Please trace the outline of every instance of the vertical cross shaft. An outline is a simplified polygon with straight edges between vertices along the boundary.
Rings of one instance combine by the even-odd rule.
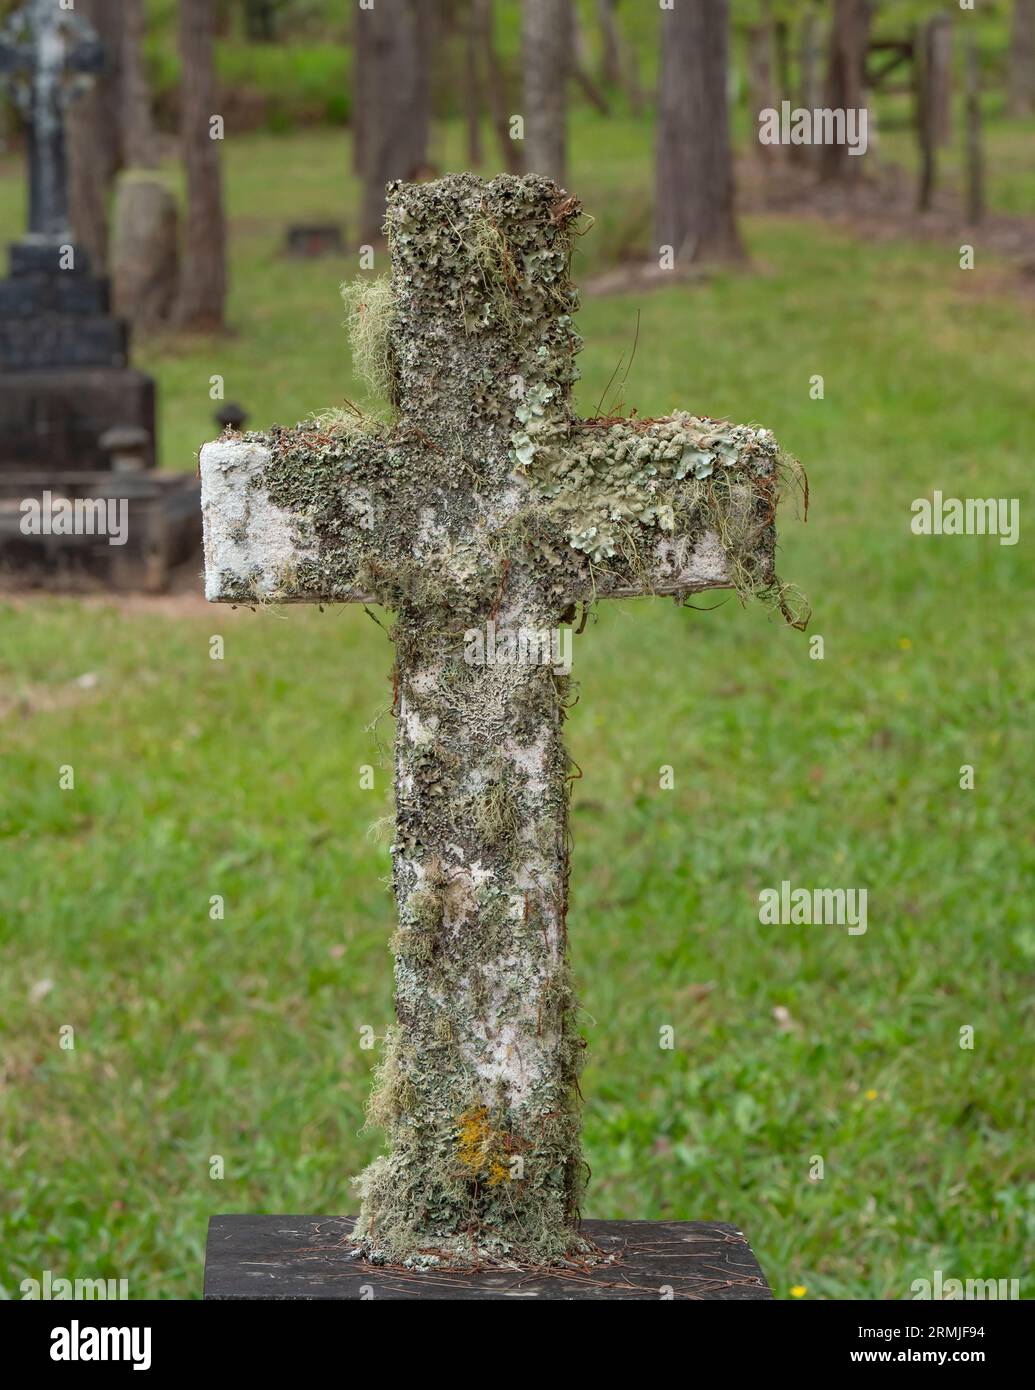
[[[394,872],[400,923],[395,940],[396,1016],[371,1113],[388,1131],[391,1148],[364,1174],[362,1234],[372,1249],[416,1253],[509,1254],[543,1261],[568,1254],[578,1245],[574,1230],[582,1175],[575,1090],[582,1046],[574,1022],[565,925],[567,889],[566,813],[568,763],[560,732],[565,678],[538,664],[466,665],[460,646],[432,654],[423,639],[409,655],[400,633]],[[499,612],[500,623],[543,624],[548,614],[524,609]]]

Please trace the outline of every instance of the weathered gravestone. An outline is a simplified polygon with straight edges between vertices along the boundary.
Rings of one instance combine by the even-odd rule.
[[[155,385],[152,377],[128,367],[128,326],[109,312],[109,280],[93,274],[86,251],[74,245],[68,214],[65,121],[78,93],[104,66],[104,52],[92,29],[73,9],[54,0],[27,0],[0,29],[0,81],[9,88],[26,121],[29,194],[28,235],[10,247],[10,277],[0,282],[0,576],[17,582],[74,583],[95,579],[116,587],[163,588],[170,565],[192,552],[198,541],[196,482],[189,477],[155,472]],[[129,515],[127,543],[114,546],[97,529],[97,517],[124,503]],[[41,528],[26,530],[24,507],[56,511]],[[137,441],[133,454],[142,475],[129,483],[123,471],[130,456],[123,446],[131,436]],[[90,525],[64,530],[64,515],[76,508]]]
[[[127,370],[126,324],[110,315],[108,281],[93,275],[84,249],[73,246],[69,225],[65,144],[65,115],[86,81],[104,68],[104,51],[84,19],[50,0],[28,0],[0,32],[0,79],[9,86],[26,122],[29,192],[29,234],[11,247],[11,276],[0,284],[0,413],[5,425],[3,462],[38,462],[41,427],[53,416],[61,417],[60,441],[68,456],[56,459],[52,446],[47,462],[54,466],[104,466],[96,448],[99,434],[115,423],[138,424],[154,433],[153,382]]]
[[[399,924],[395,939],[396,1022],[388,1040],[369,1114],[387,1131],[391,1148],[358,1179],[363,1201],[353,1240],[374,1261],[422,1263],[511,1260],[537,1266],[593,1255],[578,1220],[585,1168],[579,1141],[578,1077],[583,1054],[567,957],[569,759],[561,732],[572,689],[549,644],[534,642],[598,598],[659,594],[682,598],[708,588],[731,587],[787,607],[773,568],[774,514],[783,469],[770,432],[677,413],[658,419],[576,419],[569,403],[578,348],[569,262],[581,206],[545,178],[501,176],[488,183],[463,174],[424,185],[391,185],[386,219],[393,278],[358,306],[361,346],[385,377],[398,418],[389,424],[349,415],[206,445],[201,454],[208,599],[230,603],[378,601],[396,612],[396,825],[393,857]]]

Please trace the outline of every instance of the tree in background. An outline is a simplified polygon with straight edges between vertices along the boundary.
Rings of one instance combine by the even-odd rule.
[[[70,220],[77,242],[86,248],[97,268],[103,268],[109,255],[109,202],[116,175],[123,168],[152,166],[155,156],[151,101],[142,54],[145,0],[78,0],[76,11],[94,27],[105,48],[106,69],[72,110],[67,129],[68,144]]]
[[[727,92],[729,65],[729,8],[727,0],[694,0],[694,4],[678,4],[671,10],[660,10],[660,65],[656,141],[656,233],[658,246],[671,246],[680,262],[742,258],[743,252],[734,216],[734,181]]]
[[[870,0],[834,0],[824,105],[835,110],[861,109],[865,104],[865,75],[872,11]],[[826,180],[850,179],[859,175],[862,159],[850,156],[847,145],[832,144],[823,145],[820,163],[821,176]]]
[[[1035,113],[1035,0],[1014,0],[1010,42],[1008,108],[1011,115],[1021,117]]]
[[[951,128],[952,79],[952,23],[947,13],[939,12],[921,25],[915,36],[914,61],[916,101],[916,125],[920,150],[919,210],[924,211],[930,209],[937,178],[937,150],[948,141]]]
[[[496,131],[502,162],[507,172],[520,173],[524,166],[521,144],[510,137],[510,112],[507,105],[507,89],[506,74],[495,44],[493,0],[468,0],[472,6],[477,35],[477,46],[484,66],[485,82],[493,125]]]
[[[214,48],[214,14],[210,0],[179,0],[179,34],[181,65],[181,142],[186,175],[186,224],[176,316],[179,327],[197,331],[216,331],[223,328],[227,282],[226,261],[226,230],[222,195],[221,139],[213,137],[212,119],[218,116]]]
[[[385,185],[392,180],[418,178],[427,168],[431,113],[431,76],[437,26],[436,6],[428,0],[378,0],[372,9],[355,9],[353,62],[354,164],[363,186],[359,228],[360,244],[374,244],[381,238],[385,207]]]
[[[468,165],[473,169],[480,168],[484,157],[481,126],[483,106],[482,56],[479,38],[479,18],[473,0],[467,0],[461,16],[464,44],[464,102]]]
[[[601,78],[604,83],[611,86],[619,86],[622,78],[621,51],[621,37],[616,14],[617,0],[597,0],[597,13],[601,39],[602,58],[601,63]]]
[[[620,19],[619,0],[597,0],[598,21],[601,39],[601,78],[606,87],[620,87],[624,90],[631,114],[638,117],[643,114],[645,98],[640,76],[640,58],[636,46],[624,31]]]
[[[754,154],[766,165],[776,161],[815,162],[817,146],[763,144],[758,138],[760,112],[778,108],[784,99],[813,111],[822,105],[820,74],[821,17],[826,0],[738,0],[732,8],[737,53],[743,55],[746,74],[746,107],[748,118],[749,144]]]
[[[125,168],[151,168],[157,163],[157,155],[151,96],[144,59],[144,42],[146,30],[146,0],[122,0],[122,82],[121,103],[122,159]]]
[[[775,108],[778,102],[774,66],[776,58],[776,23],[771,0],[761,0],[757,21],[749,26],[747,33],[748,98],[750,138],[755,154],[768,164],[782,152],[780,146],[762,144],[758,139],[760,113],[765,110]]]
[[[116,174],[122,162],[121,116],[123,0],[79,0],[76,11],[93,26],[105,49],[106,68],[72,110],[67,125],[70,221],[77,243],[85,248],[98,270],[106,266],[108,251],[108,201]]]
[[[528,171],[547,175],[563,186],[566,178],[567,83],[572,67],[573,18],[570,0],[523,0],[523,47],[525,147],[525,163]]]
[[[976,226],[983,220],[985,208],[985,188],[982,125],[980,65],[979,52],[973,28],[969,26],[966,33],[964,72],[965,104],[965,174],[967,218],[970,225]]]
[[[797,18],[796,44],[798,59],[798,83],[796,95],[798,104],[805,109],[812,111],[822,106],[821,47],[822,41],[819,0],[804,0]],[[789,152],[792,162],[818,166],[820,149],[815,145],[791,145]]]
[[[502,166],[510,173],[521,173],[523,166],[522,143],[512,138],[510,129],[512,78],[500,57],[495,44],[493,0],[441,0],[444,22],[461,35],[464,70],[462,80],[468,164],[473,168],[481,167],[485,157],[482,125],[484,116],[488,113],[496,134]],[[456,82],[454,70],[449,68],[449,82]],[[449,59],[444,55],[443,64]]]

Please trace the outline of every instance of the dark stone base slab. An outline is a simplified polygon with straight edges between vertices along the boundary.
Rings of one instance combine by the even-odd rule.
[[[706,1222],[584,1221],[581,1231],[613,1261],[563,1270],[510,1270],[502,1269],[413,1271],[349,1258],[353,1218],[255,1215],[218,1215],[209,1220],[204,1295],[207,1300],[521,1299],[572,1300],[769,1300],[773,1296],[745,1236],[733,1225]]]
[[[188,474],[147,471],[138,473],[98,472],[0,472],[0,593],[34,587],[85,593],[99,587],[120,591],[164,592],[172,568],[200,550],[202,531],[199,480]],[[44,491],[54,498],[124,500],[128,535],[125,545],[111,546],[107,535],[27,535],[22,532],[23,504],[28,498],[43,501]]]
[[[0,475],[9,470],[40,468],[42,481],[63,469],[102,470],[110,468],[111,460],[100,447],[101,436],[115,425],[139,426],[154,439],[156,425],[155,382],[150,376],[133,369],[93,368],[64,368],[60,369],[0,373]],[[153,441],[145,453],[145,466],[150,469],[154,463]]]

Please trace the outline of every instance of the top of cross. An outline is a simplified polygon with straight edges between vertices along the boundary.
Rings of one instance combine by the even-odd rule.
[[[91,79],[87,76],[104,68],[105,52],[90,24],[72,10],[63,8],[56,0],[30,0],[10,18],[0,33],[0,80],[5,81],[28,123],[29,233],[58,241],[68,236],[68,198],[64,132],[64,111]]]
[[[392,261],[391,289],[360,304],[361,339],[380,356],[398,418],[390,424],[344,413],[302,426],[205,446],[201,458],[206,524],[207,595],[221,601],[376,599],[427,622],[436,610],[448,626],[511,605],[557,616],[579,598],[652,593],[684,595],[712,586],[762,592],[784,607],[773,571],[774,515],[780,480],[780,453],[769,431],[677,412],[660,419],[574,417],[570,398],[580,340],[571,321],[578,301],[568,273],[581,205],[545,177],[501,175],[490,182],[458,174],[423,185],[390,185],[386,225]]]
[[[25,5],[9,17],[0,34],[0,77],[8,79],[15,101],[29,115],[40,100],[51,101],[60,108],[73,99],[79,85],[76,79],[101,71],[105,62],[104,48],[90,24],[73,10],[63,8],[56,0],[26,0]]]

